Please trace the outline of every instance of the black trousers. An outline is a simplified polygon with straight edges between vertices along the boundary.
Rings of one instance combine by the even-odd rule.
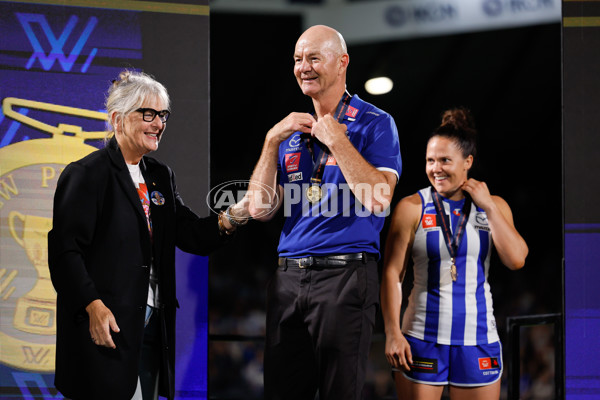
[[[280,267],[268,285],[267,300],[267,333],[264,368],[265,398],[269,400],[313,400],[318,389],[320,400],[361,400],[364,384],[368,357],[379,297],[379,286],[376,261],[359,261],[350,262],[342,267],[312,268]]]

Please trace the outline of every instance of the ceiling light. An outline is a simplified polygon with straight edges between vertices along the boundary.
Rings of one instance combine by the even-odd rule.
[[[387,77],[379,77],[373,78],[368,80],[365,84],[365,88],[368,93],[374,95],[379,95],[384,94],[390,92],[393,87],[393,83],[391,79]]]

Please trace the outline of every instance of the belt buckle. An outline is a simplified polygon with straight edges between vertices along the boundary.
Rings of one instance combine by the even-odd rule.
[[[312,256],[308,256],[310,257],[307,257],[299,259],[299,267],[300,269],[304,269],[313,265],[314,261],[313,257]]]

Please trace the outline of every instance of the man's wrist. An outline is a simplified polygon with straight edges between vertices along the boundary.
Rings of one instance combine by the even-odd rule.
[[[237,227],[241,226],[246,225],[251,217],[250,216],[243,218],[245,217],[236,216],[234,212],[235,208],[234,209],[234,205],[230,205],[225,211],[224,214],[228,221],[232,226],[237,228]]]
[[[222,236],[224,234],[229,235],[233,234],[236,228],[235,226],[226,227],[229,223],[229,221],[225,222],[226,218],[225,215],[225,211],[221,211],[218,215],[218,224],[219,232]]]

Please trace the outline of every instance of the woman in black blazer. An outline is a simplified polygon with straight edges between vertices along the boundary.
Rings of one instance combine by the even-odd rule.
[[[73,399],[129,400],[133,398],[156,399],[158,394],[172,399],[174,395],[174,361],[175,311],[178,306],[175,291],[175,246],[189,253],[205,255],[220,245],[235,228],[225,213],[201,219],[184,205],[177,191],[174,175],[169,166],[144,155],[157,149],[168,119],[170,102],[166,89],[148,75],[125,70],[109,89],[106,107],[112,129],[106,147],[68,165],[59,179],[54,200],[53,227],[48,236],[49,264],[52,282],[57,292],[57,336],[55,385],[62,394]]]

